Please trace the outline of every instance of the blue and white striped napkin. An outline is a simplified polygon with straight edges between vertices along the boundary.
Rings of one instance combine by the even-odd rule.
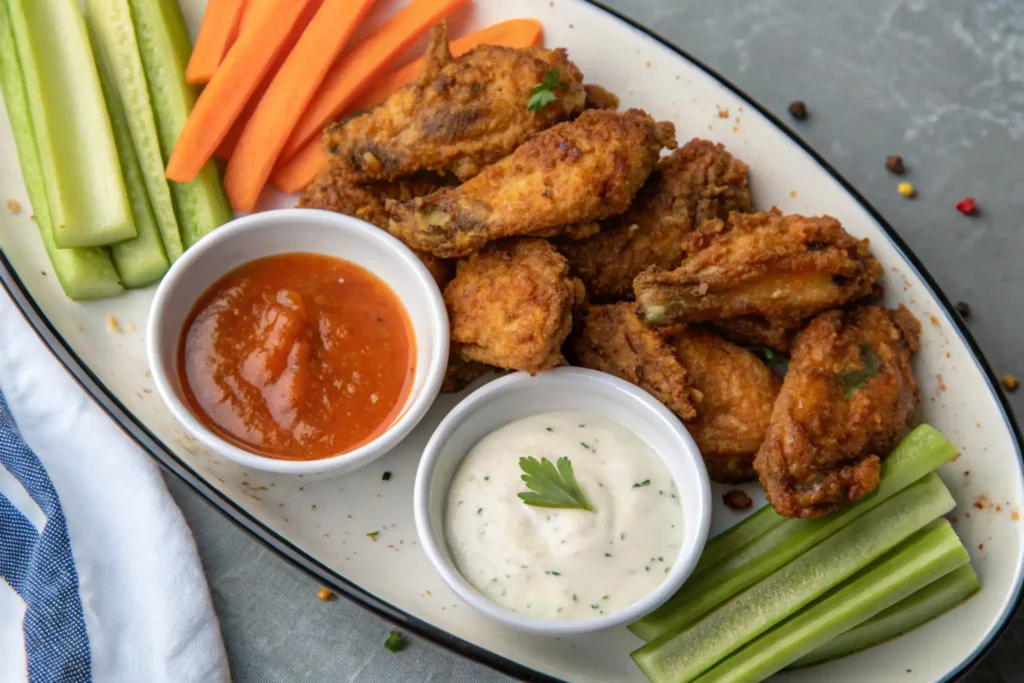
[[[211,683],[230,680],[224,648],[193,538],[153,463],[84,393],[39,340],[4,292],[0,291],[0,683],[76,683],[80,682]]]

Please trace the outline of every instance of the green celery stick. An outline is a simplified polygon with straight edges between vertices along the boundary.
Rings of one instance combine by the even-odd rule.
[[[871,510],[784,566],[690,625],[667,632],[632,653],[633,659],[654,683],[683,683],[690,681],[742,646],[866,566],[930,522],[953,509],[955,502],[938,476],[933,471],[916,483]]]
[[[173,263],[184,251],[168,183],[164,176],[164,163],[142,62],[127,0],[86,0],[86,20],[98,61],[106,66],[108,76],[114,86],[134,150],[135,163],[148,195],[148,200],[167,256]],[[115,138],[119,133],[111,112]]]
[[[778,515],[770,505],[765,505],[742,521],[729,528],[717,536],[707,542],[693,573],[694,577],[709,569],[713,569],[751,543],[785,522],[787,518]]]
[[[136,232],[118,160],[115,143],[83,17],[76,0],[6,0],[22,71],[56,244],[61,248],[103,246],[135,237]]]
[[[789,668],[801,668],[852,654],[885,642],[909,632],[946,612],[967,600],[981,589],[977,575],[969,564],[965,564],[853,628],[830,640],[793,663]]]
[[[99,248],[58,249],[54,240],[42,169],[38,155],[24,81],[5,2],[0,0],[0,85],[3,91],[4,103],[13,133],[23,178],[26,187],[36,223],[55,275],[66,295],[75,300],[99,299],[114,296],[124,291],[107,251]]]
[[[170,266],[162,244],[159,229],[150,202],[143,176],[129,130],[127,118],[107,64],[104,51],[97,50],[97,67],[116,142],[120,162],[138,234],[137,238],[112,245],[111,252],[116,267],[126,287],[131,288],[143,287],[161,278]]]
[[[856,502],[829,516],[812,520],[789,519],[768,529],[758,538],[744,545],[727,557],[717,559],[715,567],[695,575],[666,603],[653,612],[629,626],[631,631],[645,640],[651,640],[670,630],[677,630],[694,622],[718,605],[745,589],[852,522],[922,477],[955,457],[957,449],[930,425],[921,425],[904,438],[895,448],[883,464],[879,486]],[[765,521],[776,515],[766,513]],[[747,520],[756,518],[760,511]]]
[[[903,543],[895,550],[839,588],[761,636],[696,679],[697,683],[743,683],[761,681],[807,653],[957,568],[969,564],[969,555],[948,522],[943,519],[935,522]]]
[[[177,0],[128,0],[148,85],[164,160],[169,158],[196,100],[196,88],[186,82],[185,71],[192,48]],[[234,218],[216,167],[211,160],[193,181],[185,184],[169,181],[171,191],[182,239],[186,249],[210,232]]]

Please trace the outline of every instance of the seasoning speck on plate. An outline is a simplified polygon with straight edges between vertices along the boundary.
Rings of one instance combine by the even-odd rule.
[[[749,509],[752,505],[752,500],[748,494],[740,490],[731,490],[723,495],[723,501],[726,506],[733,510],[744,510]]]
[[[809,114],[806,104],[803,101],[797,100],[790,103],[788,107],[788,111],[793,118],[799,121],[805,120]]]
[[[970,307],[968,303],[964,301],[958,301],[955,305],[955,310],[961,317],[965,319],[969,317],[970,313]]]
[[[21,208],[20,204],[17,200],[13,199],[7,199],[7,206],[9,210],[13,214],[18,214]]]
[[[115,334],[121,334],[121,329],[119,323],[116,317],[112,316],[108,316],[107,320],[107,324],[109,331]]]
[[[914,185],[908,182],[900,182],[897,188],[900,195],[909,198],[915,197],[916,192]]]
[[[905,171],[905,167],[901,155],[891,155],[887,157],[886,164],[886,169],[891,173],[898,175],[902,175]]]
[[[1019,381],[1017,377],[1011,374],[1004,374],[1001,379],[1001,383],[1006,390],[1010,392],[1015,392],[1019,387]]]
[[[977,214],[977,206],[973,197],[967,196],[956,204],[955,207],[958,212],[964,215],[973,216]]]
[[[333,599],[334,595],[329,589],[325,587],[321,587],[317,592],[317,596],[320,600],[324,601],[328,601]]]

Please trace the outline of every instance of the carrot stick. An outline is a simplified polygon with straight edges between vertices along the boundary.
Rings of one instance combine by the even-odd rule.
[[[239,35],[259,24],[263,17],[272,12],[275,6],[275,0],[247,0],[244,10],[239,22]]]
[[[350,36],[369,10],[374,0],[325,0],[280,69],[246,125],[228,164],[224,178],[224,186],[232,206],[236,211],[252,212],[277,159],[291,132]]]
[[[262,18],[259,24],[240,36],[198,99],[196,105],[182,130],[169,160],[166,173],[168,179],[184,183],[190,183],[208,161],[273,63],[293,26],[316,0],[276,0],[273,12]]]
[[[539,45],[542,41],[542,23],[535,19],[511,19],[487,27],[450,42],[449,48],[453,57],[458,57],[481,45],[499,45],[516,48],[522,48]],[[381,103],[395,91],[416,79],[423,69],[425,59],[419,58],[402,67],[378,78],[367,88],[344,110],[344,114],[369,109]]]
[[[237,35],[238,24],[245,5],[245,0],[210,0],[205,10],[196,43],[186,68],[186,80],[190,83],[207,83],[212,77]]]
[[[490,26],[451,42],[450,47],[453,56],[459,56],[482,44],[494,44],[520,48],[541,44],[542,26],[539,21],[532,19],[515,19]],[[285,163],[279,163],[273,174],[272,181],[279,189],[290,194],[297,193],[306,187],[316,175],[327,167],[320,145],[320,138],[314,138],[305,145],[299,154]],[[424,66],[422,57],[380,79],[386,88],[376,83],[359,96],[346,110],[357,111],[375,106],[400,87],[416,78]]]
[[[470,0],[414,0],[382,25],[378,30],[345,53],[337,60],[289,138],[281,153],[282,160],[290,160],[311,140],[319,136],[325,124],[334,119],[359,92],[370,83],[375,76],[385,69],[431,26]]]

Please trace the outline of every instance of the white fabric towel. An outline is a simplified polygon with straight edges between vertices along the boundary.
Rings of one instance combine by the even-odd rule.
[[[30,626],[42,618],[25,619],[33,608],[23,595],[45,595],[48,600],[69,602],[63,592],[55,599],[49,579],[39,581],[38,552],[20,575],[35,575],[35,594],[0,578],[0,681],[7,683],[77,680],[97,682],[212,683],[231,680],[227,660],[210,595],[190,530],[166,489],[155,463],[90,399],[41,342],[6,294],[0,289],[0,390],[28,448],[44,468],[62,511],[71,550],[71,574],[76,573],[80,605],[71,599],[88,638],[76,637],[76,644],[86,647],[71,666],[51,652],[54,629],[63,631],[69,619],[59,619],[34,638]],[[0,503],[6,496],[23,530],[34,527],[36,533],[7,532],[7,538],[0,534],[0,563],[6,558],[11,576],[16,576],[20,559],[13,551],[27,537],[39,540],[53,516],[30,484],[0,461]]]

